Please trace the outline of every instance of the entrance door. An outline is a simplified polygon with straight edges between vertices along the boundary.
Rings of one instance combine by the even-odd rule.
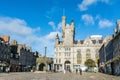
[[[69,72],[70,68],[70,64],[66,64],[66,70],[68,70]]]
[[[64,63],[65,67],[64,66],[65,70],[71,71],[70,70],[70,61],[65,61],[65,65]]]

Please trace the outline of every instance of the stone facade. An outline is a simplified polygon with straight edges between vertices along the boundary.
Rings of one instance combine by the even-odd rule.
[[[35,68],[36,64],[36,57],[35,52],[32,52],[31,47],[27,46],[26,48],[25,44],[18,44],[18,49],[19,59],[19,63],[21,71],[29,71]]]
[[[63,71],[64,69],[74,71],[76,69],[82,68],[84,71],[85,66],[84,64],[87,59],[92,59],[96,62],[96,66],[97,66],[98,56],[99,55],[98,52],[101,46],[102,46],[103,40],[102,36],[100,35],[93,35],[88,37],[84,40],[74,40],[75,34],[75,30],[74,21],[72,20],[71,24],[66,24],[66,18],[64,15],[62,18],[62,41],[60,41],[59,36],[57,33],[55,42],[54,55],[54,69],[57,71]]]
[[[113,74],[118,75],[120,75],[120,20],[118,20],[117,23],[116,31],[115,31],[113,39],[113,61],[114,59],[113,63],[114,67],[113,65]]]
[[[103,68],[103,72],[110,74],[119,75],[120,75],[120,20],[118,20],[117,23],[117,27],[115,28],[114,33],[112,39],[108,39],[109,41],[104,42],[104,43],[100,49],[99,52],[99,56],[100,60],[99,58],[100,68],[102,67]]]
[[[10,70],[11,72],[15,72],[19,71],[19,59],[17,51],[18,47],[17,42],[18,41],[14,40],[10,42],[10,52],[11,50],[10,55]]]
[[[104,42],[99,51],[99,71],[102,72],[109,73],[110,75],[112,70],[110,69],[112,69],[111,66],[112,66],[111,63],[108,62],[113,58],[113,44],[112,40],[111,42],[112,38],[111,36],[107,36],[104,40],[103,42]],[[107,63],[109,64],[106,64]]]

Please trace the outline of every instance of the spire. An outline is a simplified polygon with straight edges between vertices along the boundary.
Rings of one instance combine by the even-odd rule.
[[[118,19],[117,22],[117,32],[120,32],[120,19]]]
[[[58,33],[56,36],[55,45],[58,45],[59,43],[59,38]]]
[[[74,20],[72,18],[71,25],[72,26],[74,27]]]
[[[56,36],[56,39],[59,39],[58,33]]]

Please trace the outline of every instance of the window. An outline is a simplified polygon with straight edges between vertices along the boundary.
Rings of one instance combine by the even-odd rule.
[[[90,50],[88,48],[86,51],[86,60],[88,59],[92,59],[91,58]]]
[[[78,50],[77,53],[77,63],[80,64],[81,64],[82,60],[81,50]]]
[[[10,57],[13,57],[13,53],[12,52]]]
[[[71,51],[71,48],[65,48],[65,51]]]
[[[59,56],[61,56],[61,53],[59,51]]]
[[[65,57],[70,57],[71,55],[71,53],[69,52],[65,52]]]
[[[69,48],[69,51],[71,51],[71,48]]]
[[[61,63],[61,59],[59,59],[59,63]]]
[[[15,58],[18,58],[18,54],[17,55],[16,53]]]
[[[69,53],[69,56],[71,56],[71,53]]]
[[[57,64],[57,60],[56,58],[56,62]]]

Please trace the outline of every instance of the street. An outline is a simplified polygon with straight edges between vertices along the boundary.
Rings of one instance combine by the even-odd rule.
[[[59,73],[41,73],[27,72],[18,72],[20,73],[16,72],[18,73],[0,73],[0,80],[120,80],[120,76],[116,76],[108,75],[100,73],[95,73],[85,72],[84,71],[82,75],[73,73],[68,73],[70,72],[65,73],[65,74],[61,72]]]

